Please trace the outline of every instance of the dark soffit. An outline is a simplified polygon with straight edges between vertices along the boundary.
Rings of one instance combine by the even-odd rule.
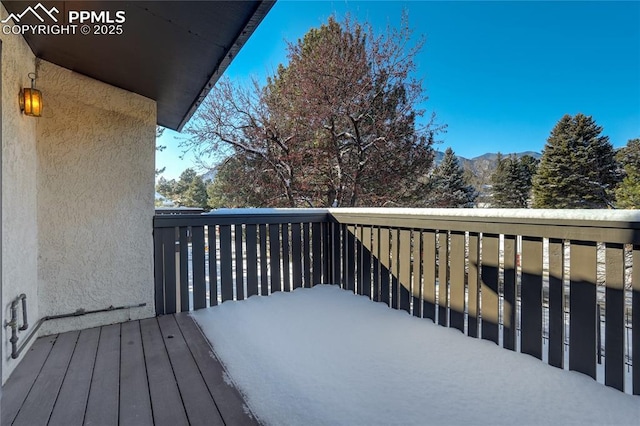
[[[126,21],[122,24],[123,34],[99,35],[93,34],[94,27],[90,25],[91,34],[81,35],[79,24],[75,34],[55,34],[49,35],[26,33],[24,37],[35,56],[87,76],[155,100],[157,104],[159,125],[180,131],[276,1],[109,1],[2,1],[8,13],[20,14],[30,5],[35,8],[39,2],[48,10],[57,9],[58,24],[67,26],[68,11],[108,11],[113,20],[117,11],[124,11]],[[20,24],[41,24],[33,14],[27,13],[20,18]]]

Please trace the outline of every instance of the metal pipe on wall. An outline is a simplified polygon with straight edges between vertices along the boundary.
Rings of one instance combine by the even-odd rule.
[[[15,359],[19,357],[21,352],[25,348],[44,322],[50,320],[74,317],[83,316],[89,314],[108,312],[118,310],[128,309],[142,307],[146,306],[146,303],[118,306],[116,307],[112,306],[102,309],[88,311],[82,308],[70,313],[46,316],[38,320],[32,332],[25,339],[19,348],[17,344],[19,339],[17,331],[24,331],[28,329],[27,310],[26,295],[23,293],[11,302],[11,321],[5,321],[4,327],[11,327],[11,336],[10,341],[12,345],[12,349],[11,358]],[[23,324],[18,328],[18,319],[17,308],[21,302],[22,309]]]

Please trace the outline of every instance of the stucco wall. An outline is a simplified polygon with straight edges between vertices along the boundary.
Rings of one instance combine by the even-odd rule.
[[[38,86],[44,97],[43,116],[38,120],[37,135],[38,178],[37,185],[39,255],[38,268],[40,315],[45,316],[70,313],[79,309],[96,310],[117,306],[146,303],[146,307],[129,309],[62,320],[47,321],[43,326],[43,334],[57,332],[146,317],[153,316],[153,257],[152,220],[154,212],[155,133],[156,105],[154,101],[94,80],[44,61],[40,64]]]
[[[10,317],[9,303],[21,293],[26,293],[29,303],[30,322],[38,319],[37,239],[37,152],[36,148],[37,132],[37,120],[31,117],[26,117],[19,111],[18,96],[21,88],[31,84],[27,74],[35,70],[35,57],[21,36],[0,34],[2,45],[1,75],[2,79],[2,245],[2,315],[2,322]],[[10,329],[2,327],[2,364],[3,383],[17,363],[16,359],[11,361]],[[8,16],[4,7],[0,4],[0,20]],[[32,330],[20,333],[21,339]]]
[[[26,293],[29,305],[29,330],[20,334],[20,345],[32,331],[38,320],[46,316],[140,304],[146,306],[56,320],[45,321],[38,334],[42,335],[153,316],[153,256],[152,223],[154,204],[155,139],[156,105],[154,101],[108,85],[47,62],[37,60],[21,36],[0,34],[2,46],[2,303],[3,321],[10,317],[9,303],[21,293]],[[39,75],[36,84],[43,94],[43,116],[39,118],[27,117],[20,112],[17,101],[20,89],[29,85],[28,73],[35,72]],[[10,330],[2,327],[2,383],[6,380],[20,360],[11,360]],[[0,20],[8,15],[0,3]]]

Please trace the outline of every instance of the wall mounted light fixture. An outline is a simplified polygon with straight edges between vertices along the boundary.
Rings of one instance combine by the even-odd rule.
[[[20,108],[24,113],[24,114],[29,116],[40,117],[42,113],[42,95],[40,91],[35,88],[35,80],[37,77],[35,73],[29,73],[28,76],[31,80],[31,88],[23,88],[19,97]]]

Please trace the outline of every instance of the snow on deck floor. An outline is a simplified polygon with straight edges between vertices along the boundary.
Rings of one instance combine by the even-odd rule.
[[[298,289],[291,293],[278,292],[268,297],[253,297],[241,302],[226,302],[219,306],[192,313],[227,369],[231,379],[245,396],[247,404],[262,422],[271,425],[395,425],[561,424],[638,425],[640,421],[640,397],[628,395],[606,387],[581,374],[551,367],[532,357],[501,349],[492,343],[464,336],[458,331],[434,325],[431,321],[419,319],[334,286],[320,285],[310,289]]]

